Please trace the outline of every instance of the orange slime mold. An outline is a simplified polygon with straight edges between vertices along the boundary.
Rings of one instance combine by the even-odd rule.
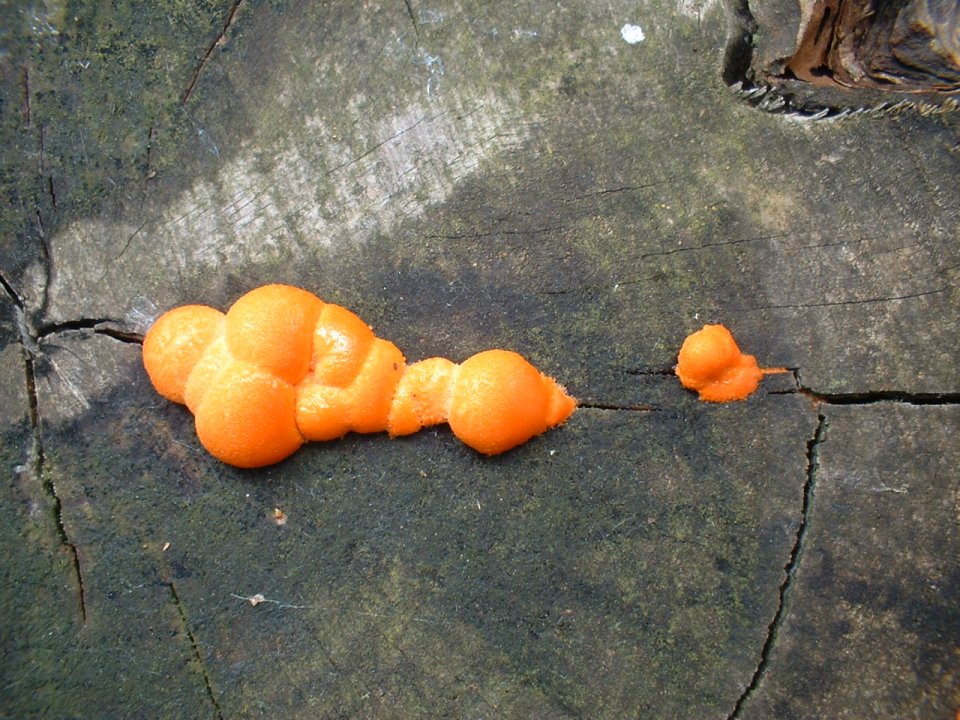
[[[164,313],[147,332],[143,348],[144,366],[157,392],[169,400],[185,404],[194,415],[198,437],[206,449],[221,461],[240,467],[260,467],[282,461],[307,441],[333,440],[351,432],[368,433],[386,431],[392,436],[410,435],[423,427],[446,422],[464,443],[487,456],[504,452],[567,420],[577,404],[556,381],[542,374],[518,354],[504,350],[483,351],[459,365],[439,357],[407,365],[402,352],[390,342],[376,337],[372,330],[353,313],[301,289],[283,285],[267,285],[240,297],[225,314],[207,306],[187,305]]]
[[[742,353],[729,330],[724,325],[707,325],[687,337],[681,347],[675,371],[683,386],[698,392],[701,400],[712,402],[725,402],[744,399],[754,392],[765,374],[786,372],[785,368],[760,368],[754,356]]]

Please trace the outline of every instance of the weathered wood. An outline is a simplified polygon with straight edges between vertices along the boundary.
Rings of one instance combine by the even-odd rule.
[[[66,532],[81,551],[87,644],[124,646],[128,661],[159,672],[98,700],[105,713],[117,702],[146,711],[169,690],[164,653],[179,650],[195,672],[192,690],[209,683],[225,718],[261,713],[282,706],[292,715],[405,716],[492,712],[516,718],[542,707],[556,716],[627,717],[641,704],[660,717],[708,715],[735,703],[742,679],[750,676],[775,606],[783,565],[801,518],[801,485],[814,419],[799,396],[714,409],[680,395],[674,409],[656,412],[582,409],[577,423],[496,459],[483,459],[458,443],[445,429],[393,441],[377,435],[306,447],[286,463],[258,472],[233,470],[209,458],[192,436],[185,410],[156,400],[130,360],[136,350],[108,338],[74,335],[58,339],[39,369],[48,472],[61,500]],[[81,412],[74,383],[93,365],[122,382],[95,406]],[[149,607],[180,610],[166,622],[175,639],[132,647],[126,628],[156,629]]]
[[[803,4],[804,24],[799,28],[797,48],[785,68],[796,77],[815,84],[902,91],[960,93],[960,7],[952,0],[911,0],[905,3],[880,2],[876,0],[809,0]]]
[[[887,430],[900,433],[902,464],[928,532],[916,534],[917,558],[955,542],[955,516],[932,500],[956,493],[956,481],[923,454],[957,455],[956,432],[923,433],[924,422],[948,428],[958,396],[958,128],[954,117],[904,116],[816,123],[756,112],[728,91],[720,74],[728,17],[717,2],[433,4],[397,1],[356,4],[301,2],[198,4],[205,21],[170,23],[120,3],[53,15],[41,43],[29,29],[5,61],[5,122],[4,191],[22,210],[4,215],[0,351],[10,523],[0,536],[5,606],[13,608],[2,642],[7,664],[0,713],[16,716],[285,716],[750,717],[782,709],[805,718],[802,689],[822,660],[838,670],[829,695],[835,717],[860,715],[869,689],[877,718],[902,710],[882,669],[895,668],[896,690],[939,711],[960,705],[951,643],[950,583],[903,596],[928,610],[905,645],[938,661],[938,677],[862,641],[824,654],[850,611],[818,600],[844,593],[850,568],[824,580],[815,548],[855,553],[874,575],[907,521],[885,505],[874,548],[831,522],[870,515],[872,502],[901,494],[850,494],[848,511],[828,505],[837,473],[880,474],[891,459],[868,451]],[[354,310],[414,359],[440,354],[458,360],[493,345],[517,349],[571,390],[584,404],[567,425],[493,461],[477,457],[442,430],[392,442],[381,435],[307,447],[282,465],[254,473],[226,469],[198,448],[188,412],[155,396],[141,369],[136,337],[162,309],[192,301],[222,307],[262,282],[293,282]],[[681,389],[669,372],[683,336],[708,321],[724,321],[762,364],[792,367],[742,405],[706,406]],[[899,630],[867,602],[863,627],[871,637],[896,637]],[[109,40],[119,61],[59,76]],[[95,90],[146,109],[120,118]],[[888,586],[915,578],[902,562]],[[56,111],[69,95],[77,117]],[[941,568],[956,574],[956,547]]]
[[[767,678],[743,718],[891,717],[920,719],[951,716],[957,709],[957,696],[930,690],[935,687],[955,689],[960,681],[956,658],[960,611],[957,604],[960,534],[957,519],[960,484],[956,471],[960,458],[958,444],[951,440],[960,429],[958,407],[927,407],[893,402],[861,407],[831,407],[824,413],[824,427],[812,481],[808,534],[778,640],[767,667]]]
[[[782,107],[811,114],[909,106],[927,113],[956,109],[960,93],[960,8],[954,0],[910,0],[906,2],[878,0],[759,0],[736,3],[735,31],[728,46],[725,80],[748,90],[771,88],[780,102],[774,106],[768,96],[763,106],[778,109]],[[747,95],[756,102],[757,95]]]

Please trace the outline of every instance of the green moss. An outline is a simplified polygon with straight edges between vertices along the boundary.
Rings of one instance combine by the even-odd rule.
[[[142,193],[149,178],[158,170],[154,146],[177,141],[187,125],[180,101],[201,58],[224,24],[227,6],[224,2],[169,0],[148,3],[114,0],[107,2],[52,2],[32,7],[9,1],[0,3],[3,48],[8,52],[0,61],[3,70],[0,97],[4,111],[0,140],[6,150],[0,168],[0,189],[5,200],[0,216],[0,234],[26,239],[42,232],[48,234],[66,218],[95,211],[116,192],[125,199]]]

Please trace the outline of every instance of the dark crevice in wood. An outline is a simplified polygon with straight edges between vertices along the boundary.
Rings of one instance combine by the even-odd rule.
[[[874,297],[846,300],[827,300],[818,302],[802,303],[788,303],[772,305],[757,306],[738,308],[742,311],[755,311],[785,309],[805,309],[878,303],[909,300],[942,293],[950,290],[949,285],[937,288],[900,295]]]
[[[732,711],[728,716],[728,720],[735,720],[740,717],[746,704],[760,685],[768,669],[772,652],[775,646],[786,614],[786,610],[803,554],[807,535],[816,485],[820,446],[824,439],[828,424],[824,415],[820,413],[813,433],[807,443],[807,458],[806,477],[802,493],[801,518],[795,536],[794,542],[783,570],[784,576],[779,589],[777,606],[773,618],[768,626],[766,638],[760,652],[759,661],[749,682],[737,700]]]
[[[884,402],[902,403],[912,405],[947,405],[960,404],[960,392],[943,392],[923,393],[888,390],[883,390],[848,393],[822,393],[804,388],[782,391],[772,391],[770,395],[800,394],[819,404],[840,405],[865,405]]]
[[[152,155],[156,132],[156,126],[152,125],[148,128],[146,146],[143,158],[143,179],[140,196],[139,208],[142,211],[148,196],[148,190],[150,181],[155,177],[156,173],[152,168]]]
[[[44,280],[42,288],[40,305],[38,313],[40,317],[44,314],[48,305],[49,288],[51,287],[53,273],[50,248],[48,242],[42,210],[38,206],[35,211],[37,234],[39,241],[40,259],[44,275]]]
[[[29,466],[30,474],[38,480],[52,503],[51,511],[55,524],[58,539],[70,558],[78,593],[78,608],[82,624],[87,623],[87,607],[84,581],[79,551],[75,543],[71,540],[63,518],[63,506],[53,481],[46,473],[46,461],[41,428],[38,396],[37,392],[34,359],[30,353],[25,354],[25,367],[32,433]]]
[[[638,256],[636,260],[644,260],[656,257],[663,257],[680,253],[695,252],[720,247],[750,243],[760,243],[783,238],[793,237],[796,233],[790,232],[780,233],[712,242],[699,245],[682,246],[665,250],[658,250],[654,252],[645,253]]]
[[[20,295],[6,277],[0,272],[0,285],[11,300],[20,311],[24,311],[24,301]]]
[[[27,313],[26,304],[23,298],[13,285],[4,275],[0,272],[0,285],[5,293],[14,304],[14,312],[18,335],[18,341],[31,358],[38,354],[37,335],[31,324]]]
[[[143,335],[119,329],[122,323],[110,318],[82,318],[43,325],[37,329],[37,338],[42,339],[56,334],[74,331],[89,331],[93,333],[110,337],[119,341],[134,344],[143,344]]]
[[[85,625],[87,618],[87,607],[81,557],[77,546],[71,539],[63,517],[63,505],[53,481],[47,474],[39,398],[36,380],[36,359],[40,354],[40,340],[53,334],[75,330],[87,330],[129,343],[142,343],[142,336],[102,325],[102,323],[114,321],[95,319],[70,321],[46,325],[36,330],[32,327],[26,314],[25,302],[6,277],[0,274],[0,286],[13,303],[19,334],[18,341],[24,350],[24,369],[28,406],[28,417],[31,430],[30,444],[26,452],[27,458],[25,469],[44,491],[50,500],[52,517],[59,542],[69,556],[78,592],[78,607],[81,620]]]
[[[25,352],[25,356],[29,364],[27,368],[27,381],[28,387],[31,391],[30,398],[33,402],[36,398],[32,392],[33,384],[33,360],[39,353],[39,349],[36,332],[33,328],[27,315],[24,302],[5,278],[0,275],[0,281],[6,293],[10,296],[14,303],[14,311],[19,343]],[[38,424],[36,417],[31,416],[31,421],[35,428]]]
[[[49,499],[49,513],[58,540],[69,560],[77,590],[78,613],[83,624],[87,622],[87,602],[81,558],[77,545],[71,540],[63,515],[63,504],[52,479],[48,474],[38,390],[36,362],[41,353],[39,342],[42,335],[34,326],[32,321],[33,313],[25,298],[5,275],[0,274],[0,287],[13,304],[18,336],[17,340],[23,350],[24,381],[27,398],[27,410],[30,429],[29,446],[25,449],[26,460],[23,469]],[[40,297],[39,316],[44,314],[48,301],[48,291],[52,277],[51,256],[45,221],[45,206],[51,212],[56,212],[58,201],[53,174],[47,173],[45,128],[34,116],[31,81],[28,68],[24,67],[22,75],[23,97],[23,123],[25,128],[31,128],[35,131],[37,155],[35,209],[36,231],[40,244],[40,258],[44,274],[44,282]]]
[[[791,389],[770,391],[769,395],[802,395],[810,399],[814,404],[841,405],[866,405],[885,402],[924,406],[929,405],[949,405],[960,404],[960,392],[915,392],[883,389],[844,393],[827,393],[817,391],[802,383],[799,368],[788,368],[792,374],[795,387]]]
[[[404,5],[409,16],[415,32],[417,46],[419,46],[420,38],[420,34],[419,25],[411,0],[404,0]]]
[[[222,29],[205,50],[196,66],[187,86],[181,95],[180,102],[180,106],[185,106],[189,100],[202,73],[206,65],[216,48],[223,43],[226,35],[233,23],[238,9],[244,0],[234,0],[229,8],[226,20]]]
[[[665,185],[683,176],[675,175],[657,181],[633,185],[627,185],[609,188],[603,188],[562,200],[565,203],[576,203],[595,198],[612,194],[627,193],[640,191]]]
[[[832,27],[831,18],[832,15],[830,6],[824,8],[823,14],[817,26],[813,41],[813,44],[819,44],[824,32],[828,27]]]
[[[22,114],[24,127],[30,127],[32,123],[32,105],[30,79],[28,67],[24,66],[22,72],[23,98],[23,105]]]
[[[52,175],[47,176],[46,187],[47,193],[50,198],[52,208],[56,209],[57,205],[57,198],[54,186],[54,181]]]
[[[51,215],[57,210],[58,202],[53,175],[47,173],[46,158],[46,134],[43,122],[33,116],[32,89],[28,68],[23,69],[24,119],[24,128],[31,130],[36,142],[36,185],[33,195],[33,215],[35,219],[36,234],[39,240],[40,258],[44,274],[44,280],[39,311],[41,316],[46,309],[48,289],[51,284],[52,269],[50,260],[51,256],[47,235],[47,224],[44,214]],[[27,309],[22,302],[21,308],[26,316]],[[44,196],[50,200],[45,201]]]
[[[94,329],[94,333],[112,338],[117,341],[129,344],[142,345],[144,338],[143,334],[126,331],[111,327],[100,327]]]
[[[647,404],[626,404],[612,403],[593,401],[587,401],[585,402],[578,402],[578,409],[591,409],[620,411],[643,412],[658,412],[661,410],[659,407]]]
[[[43,442],[39,400],[36,382],[35,360],[39,353],[38,334],[31,326],[26,314],[25,302],[6,277],[0,274],[0,286],[14,304],[19,335],[18,341],[23,349],[25,383],[28,405],[28,417],[31,433],[29,446],[26,451],[27,461],[24,468],[49,497],[51,505],[50,511],[59,542],[69,556],[78,590],[78,608],[82,624],[87,622],[87,611],[83,576],[79,552],[75,543],[71,540],[64,521],[62,503],[52,479],[46,475],[46,460]]]
[[[523,229],[507,229],[482,232],[458,234],[432,234],[424,236],[426,239],[435,240],[479,240],[489,238],[520,236],[523,237],[543,234],[548,233],[561,233],[566,232],[568,228],[565,226],[548,226],[546,227]]]
[[[87,622],[87,607],[81,557],[77,546],[71,539],[64,521],[62,502],[52,479],[47,475],[39,398],[36,380],[36,360],[40,353],[39,340],[53,333],[70,329],[87,327],[88,323],[81,321],[47,326],[38,330],[32,326],[27,314],[26,303],[7,278],[0,274],[0,286],[13,303],[19,335],[18,341],[23,349],[25,382],[28,404],[28,418],[31,430],[30,443],[26,451],[27,461],[24,468],[44,491],[51,503],[50,511],[59,542],[70,559],[78,594],[78,609],[82,624]],[[129,334],[109,328],[99,328],[93,327],[93,331],[120,337]]]
[[[36,231],[39,241],[40,259],[44,273],[44,277],[39,312],[42,317],[48,303],[48,291],[52,281],[51,251],[48,243],[47,230],[47,224],[44,218],[44,204],[42,200],[42,192],[46,193],[50,200],[50,210],[56,210],[57,202],[52,175],[46,175],[45,151],[45,133],[43,125],[38,123],[36,132],[37,152],[37,166],[36,170],[38,187],[34,202],[34,214],[36,221]],[[28,97],[28,104],[31,90],[28,84],[25,89]],[[25,314],[28,308],[22,307]]]
[[[729,86],[745,80],[753,60],[754,48],[753,37],[757,30],[757,26],[749,6],[749,0],[730,0],[730,6],[733,26],[726,46],[721,74],[724,82]]]
[[[641,376],[668,376],[672,377],[676,374],[673,366],[658,368],[628,368],[625,372],[630,375]]]
[[[195,659],[198,664],[207,695],[219,720],[223,720],[224,716],[220,705],[213,690],[212,682],[201,654],[199,644],[196,637],[191,629],[183,604],[175,585],[171,580],[163,583],[168,587],[172,601],[177,611],[193,653]]]

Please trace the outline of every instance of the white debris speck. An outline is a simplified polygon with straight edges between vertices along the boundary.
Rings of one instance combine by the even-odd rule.
[[[640,26],[627,23],[623,25],[620,30],[620,33],[624,41],[631,45],[637,44],[643,41],[645,38],[644,32]]]

